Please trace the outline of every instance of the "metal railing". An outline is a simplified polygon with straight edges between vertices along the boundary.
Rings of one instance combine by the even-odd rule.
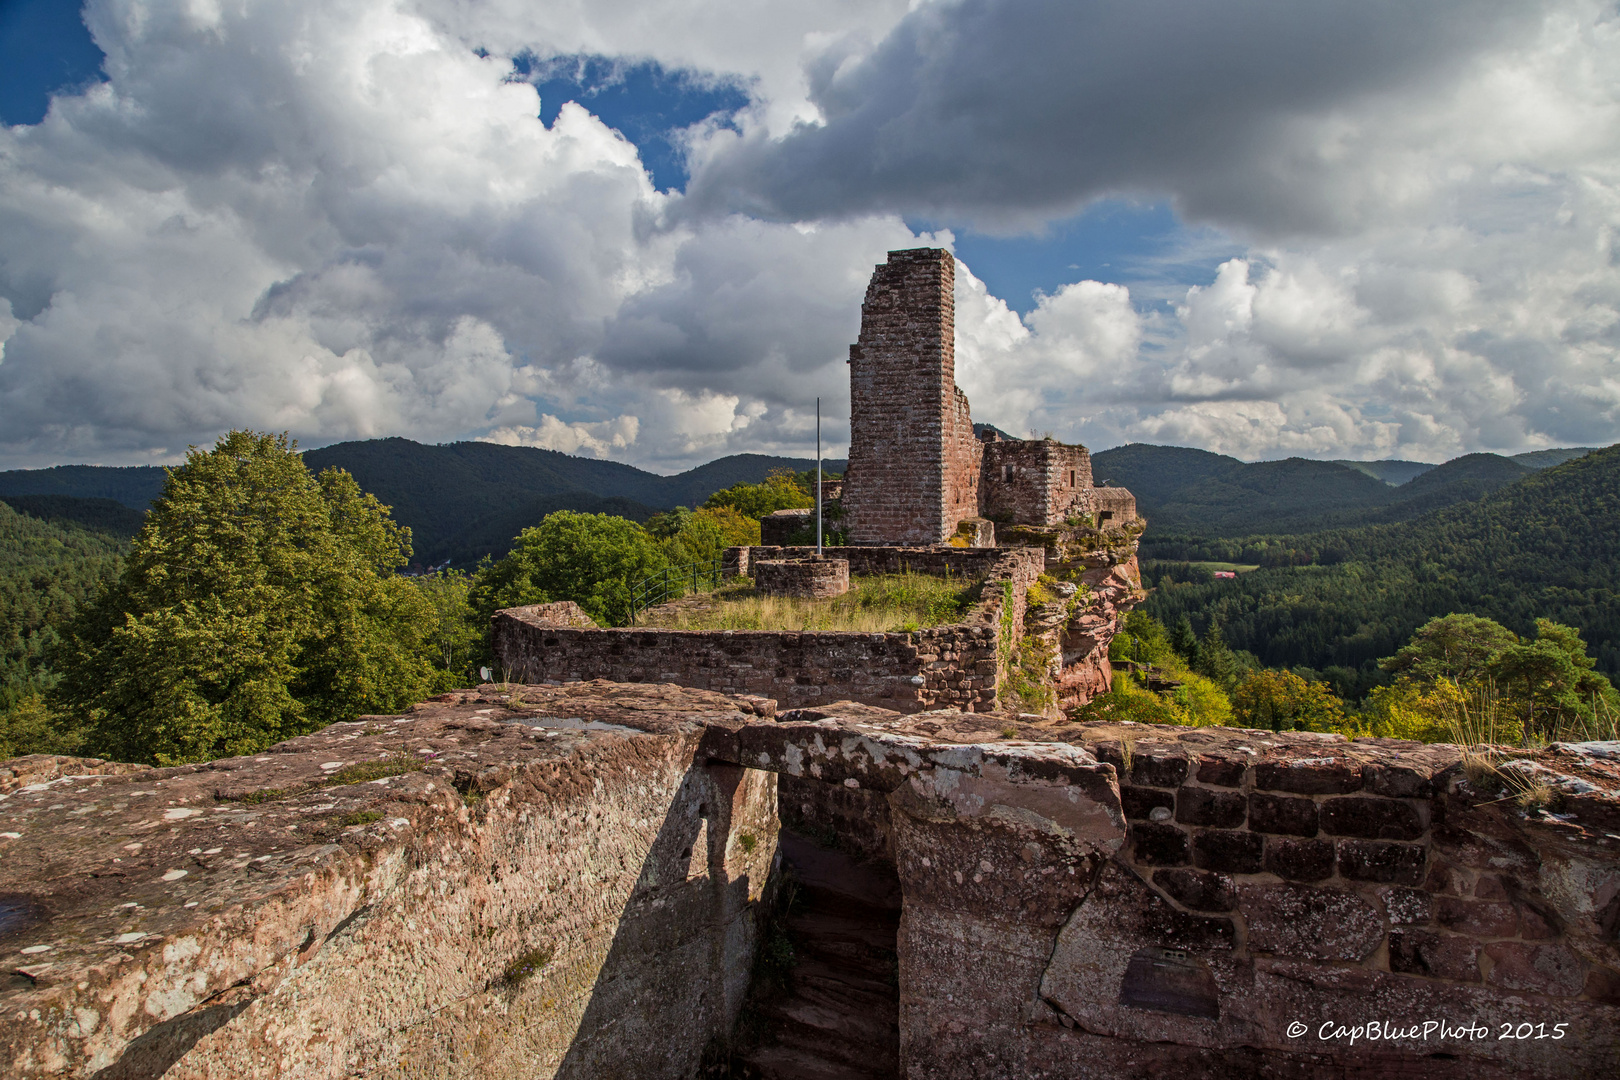
[[[710,591],[720,587],[725,578],[736,575],[738,568],[735,558],[729,561],[722,556],[709,561],[704,561],[669,567],[637,582],[631,588],[630,612],[632,624],[647,609],[687,595]]]

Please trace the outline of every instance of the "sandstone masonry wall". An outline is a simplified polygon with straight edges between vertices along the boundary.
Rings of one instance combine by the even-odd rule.
[[[954,382],[954,257],[939,248],[889,252],[887,263],[876,267],[863,304],[860,340],[850,348],[851,394],[850,469],[844,480],[843,508],[851,544],[936,544],[950,537],[961,519],[976,516],[979,457],[966,399]]]
[[[1453,748],[1332,736],[1092,725],[1062,734],[1116,768],[1130,837],[1072,901],[1013,898],[973,905],[970,892],[909,908],[942,860],[931,851],[945,843],[939,824],[896,818],[896,842],[909,910],[902,924],[902,985],[930,986],[927,996],[902,997],[903,1048],[908,1077],[1146,1076],[1185,1070],[1202,1077],[1563,1077],[1612,1074],[1620,1065],[1613,1024],[1620,1016],[1620,836],[1606,831],[1620,801],[1591,781],[1613,784],[1620,772],[1563,777],[1565,815],[1525,814],[1468,781]],[[1474,1036],[1422,1031],[1429,1019],[1479,1027]],[[1365,1034],[1370,1020],[1419,1034],[1393,1040]],[[1005,856],[984,858],[983,878],[1002,882]],[[1582,773],[1594,760],[1570,754],[1562,767]],[[1331,1030],[1360,1024],[1360,1041]]]
[[[673,683],[721,692],[771,696],[790,709],[848,699],[904,712],[950,707],[972,712],[994,709],[1009,650],[1002,642],[1021,634],[1026,592],[1045,564],[1042,550],[859,548],[837,549],[852,573],[913,572],[987,577],[983,598],[958,624],[893,633],[722,631],[684,631],[653,629],[571,629],[536,622],[526,607],[497,612],[493,638],[497,658],[510,678],[536,683],[605,679],[629,683]],[[756,560],[802,559],[814,555],[814,548],[754,548],[728,550],[745,574]]]
[[[1049,440],[1000,440],[983,442],[983,467],[980,498],[983,515],[995,520],[1045,526],[1062,524],[1069,516],[1092,514],[1092,473],[1089,453],[1084,446],[1068,445]]]
[[[1049,723],[944,710],[911,715],[850,703],[777,713],[770,702],[678,688],[603,684],[485,687],[286,742],[257,757],[160,770],[57,758],[0,764],[0,960],[14,975],[0,990],[0,1059],[16,1077],[688,1077],[723,1055],[746,981],[774,860],[777,808],[809,831],[831,830],[871,859],[892,860],[903,887],[898,970],[901,1074],[909,1080],[1142,1080],[1147,1077],[1480,1080],[1589,1078],[1620,1074],[1620,762],[1613,744],[1556,745],[1506,764],[1554,790],[1557,812],[1521,809],[1449,747],[1293,733]]]
[[[1124,488],[1110,487],[1094,488],[1091,496],[1093,506],[1098,513],[1103,527],[1117,527],[1136,521],[1138,517],[1135,496]]]

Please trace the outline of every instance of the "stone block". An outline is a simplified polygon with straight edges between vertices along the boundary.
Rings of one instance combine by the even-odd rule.
[[[1464,879],[1461,871],[1447,863],[1437,861],[1430,869],[1422,887],[1430,893],[1459,895],[1463,892]]]
[[[1371,794],[1397,798],[1429,798],[1435,794],[1434,784],[1430,776],[1422,769],[1393,764],[1367,764],[1363,770],[1363,788]]]
[[[1532,904],[1520,902],[1516,907],[1519,923],[1519,936],[1527,940],[1546,940],[1558,937],[1564,931],[1561,922],[1552,911]]]
[[[1527,991],[1562,997],[1572,997],[1581,993],[1588,976],[1588,964],[1569,947],[1558,944],[1533,944],[1518,942],[1494,942],[1483,947],[1490,966],[1486,979],[1489,984],[1515,990]]]
[[[1397,929],[1389,934],[1389,968],[1393,972],[1472,982],[1480,982],[1479,961],[1480,946],[1469,938],[1414,929]]]
[[[1334,845],[1330,841],[1277,837],[1270,837],[1265,840],[1264,869],[1288,880],[1305,881],[1318,881],[1333,876],[1335,861]]]
[[[1239,906],[1248,926],[1249,948],[1282,956],[1321,960],[1358,961],[1370,955],[1384,939],[1383,921],[1379,912],[1357,893],[1336,889],[1316,888],[1290,883],[1243,885],[1239,890]]]
[[[1247,800],[1240,792],[1221,792],[1192,787],[1181,787],[1175,795],[1175,816],[1178,823],[1222,828],[1235,828],[1243,825],[1247,810]]]
[[[1260,832],[1310,837],[1318,834],[1319,812],[1316,804],[1310,799],[1285,797],[1254,793],[1249,796],[1249,828]]]
[[[1359,790],[1362,785],[1361,766],[1347,758],[1325,757],[1285,761],[1263,762],[1255,766],[1255,786],[1260,789],[1291,792],[1301,794],[1341,794]]]
[[[1393,886],[1378,890],[1384,901],[1391,925],[1400,926],[1423,926],[1433,921],[1435,899],[1429,894],[1419,890],[1398,886]]]
[[[1179,751],[1164,752],[1138,748],[1133,756],[1131,779],[1134,783],[1153,787],[1174,788],[1179,787],[1185,781],[1190,769],[1190,760]]]
[[[1363,797],[1346,797],[1327,800],[1320,809],[1322,831],[1333,835],[1392,840],[1413,840],[1421,837],[1425,829],[1417,809],[1412,804],[1385,798]]]
[[[1261,836],[1244,831],[1200,830],[1193,839],[1194,863],[1200,868],[1231,873],[1256,873],[1262,870],[1264,841]]]
[[[1229,912],[1237,906],[1237,895],[1232,879],[1224,874],[1188,868],[1177,869],[1161,869],[1155,872],[1153,882],[1165,893],[1185,907],[1198,911],[1215,912]]]
[[[1188,838],[1186,833],[1172,825],[1145,823],[1133,823],[1130,828],[1132,856],[1138,863],[1149,866],[1182,866],[1188,863]]]
[[[1244,759],[1221,756],[1203,755],[1199,760],[1196,777],[1201,783],[1225,787],[1240,787],[1248,764]]]
[[[1120,789],[1122,806],[1128,819],[1149,819],[1152,809],[1159,808],[1174,809],[1175,797],[1172,792],[1122,784]]]
[[[1435,920],[1442,928],[1477,938],[1499,938],[1516,936],[1518,927],[1516,912],[1510,903],[1493,901],[1472,901],[1454,897],[1442,896],[1435,899]]]
[[[1422,846],[1387,842],[1362,840],[1339,840],[1336,848],[1340,873],[1345,877],[1356,880],[1415,885],[1423,880],[1426,852]]]
[[[1602,1005],[1620,1006],[1620,973],[1605,967],[1593,966],[1581,995]]]

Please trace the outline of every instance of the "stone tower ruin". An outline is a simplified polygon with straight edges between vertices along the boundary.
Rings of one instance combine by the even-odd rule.
[[[977,516],[980,449],[975,438],[966,395],[955,384],[954,329],[954,257],[940,248],[890,251],[887,263],[876,267],[863,303],[860,341],[850,349],[851,391],[851,449],[843,505],[852,544],[939,544],[951,537],[962,520]]]
[[[1134,498],[1124,489],[1095,489],[1088,449],[1051,440],[1002,439],[992,428],[976,438],[967,397],[955,384],[954,325],[954,257],[942,248],[889,251],[887,262],[876,266],[863,303],[860,341],[850,348],[851,394],[851,443],[842,503],[849,543],[867,545],[935,545],[952,540],[964,520],[983,517],[997,523],[1049,527],[1082,518],[1099,527],[1118,527],[1136,519]]]

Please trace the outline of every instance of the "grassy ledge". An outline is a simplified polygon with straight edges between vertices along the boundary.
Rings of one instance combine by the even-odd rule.
[[[714,592],[649,609],[636,625],[679,630],[721,630],[899,632],[955,623],[978,598],[982,579],[905,573],[852,576],[848,594],[825,600],[762,596],[747,579]]]

